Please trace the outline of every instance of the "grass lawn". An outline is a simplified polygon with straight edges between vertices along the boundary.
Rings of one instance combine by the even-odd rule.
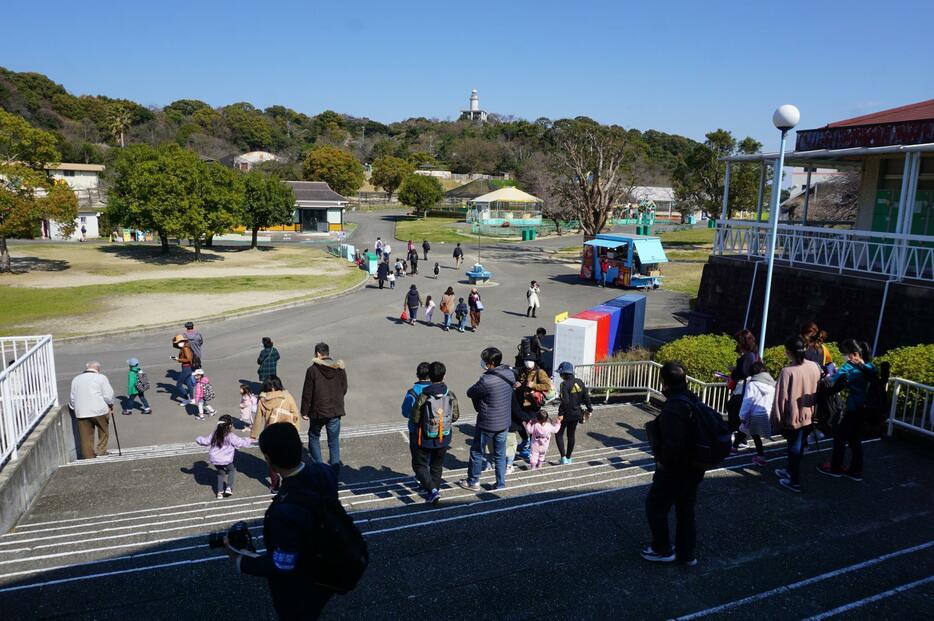
[[[693,229],[665,232],[661,233],[659,236],[665,248],[680,246],[712,246],[715,234],[715,230],[706,228],[691,228]]]
[[[463,243],[476,242],[478,236],[466,233],[454,228],[455,223],[462,222],[461,218],[449,216],[430,216],[426,219],[419,217],[401,218],[396,221],[395,235],[396,239],[404,242],[410,239],[418,244],[425,239],[433,243],[454,243],[459,242]],[[507,237],[506,238],[484,236],[480,237],[484,243],[499,243],[516,241],[518,237],[513,238]]]
[[[702,262],[683,263],[674,262],[663,265],[662,269],[663,280],[662,281],[662,288],[668,290],[681,292],[690,294],[692,298],[697,296],[704,265]]]
[[[108,300],[116,296],[129,296],[145,294],[183,295],[294,291],[321,295],[351,287],[361,279],[361,270],[348,270],[332,275],[302,276],[253,276],[214,278],[181,278],[131,281],[114,285],[90,285],[74,287],[40,288],[16,287],[0,285],[0,297],[3,301],[3,311],[0,315],[0,331],[5,331],[37,321],[58,318],[76,317],[105,310]]]

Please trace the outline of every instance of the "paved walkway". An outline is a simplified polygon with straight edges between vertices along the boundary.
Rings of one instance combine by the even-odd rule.
[[[626,292],[578,282],[578,265],[556,259],[540,249],[571,245],[580,241],[579,235],[522,244],[504,244],[482,248],[482,260],[498,284],[481,290],[486,309],[479,333],[444,332],[438,327],[400,325],[398,321],[407,287],[415,282],[423,296],[432,295],[437,302],[448,284],[465,298],[469,290],[463,270],[453,270],[452,244],[434,244],[429,263],[419,262],[421,275],[400,280],[394,291],[377,289],[374,283],[344,297],[253,316],[197,325],[205,336],[204,369],[217,388],[215,408],[238,417],[239,382],[256,380],[256,361],[262,336],[271,336],[282,357],[278,371],[288,389],[300,400],[305,371],[312,357],[314,343],[328,341],[333,356],[346,361],[350,388],[347,399],[348,425],[356,426],[399,422],[402,396],[414,378],[414,369],[421,360],[442,360],[448,367],[451,388],[461,395],[479,377],[479,351],[488,346],[498,346],[510,360],[520,339],[542,325],[552,333],[554,315],[565,310],[576,312]],[[193,406],[186,411],[173,401],[177,365],[170,360],[172,335],[184,329],[174,329],[55,344],[60,393],[66,400],[71,379],[91,359],[99,360],[119,395],[125,393],[126,359],[139,357],[154,387],[148,395],[156,414],[116,417],[123,447],[187,443],[207,429],[211,423],[195,421]],[[688,295],[660,290],[648,293],[647,335],[667,339],[683,329],[673,313],[687,309]],[[393,236],[394,213],[353,213],[358,226],[352,237],[356,245],[372,247],[377,235],[387,240]],[[525,292],[531,279],[541,282],[543,307],[537,320],[525,318]],[[430,272],[435,260],[444,267],[437,281]],[[476,260],[475,249],[465,245],[467,264]],[[404,251],[406,243],[392,240],[394,255]]]
[[[801,619],[832,612],[839,619],[919,619],[928,616],[934,602],[934,525],[930,492],[934,485],[934,461],[928,445],[902,439],[866,442],[866,482],[822,478],[813,467],[826,456],[829,444],[804,459],[804,493],[794,494],[778,487],[771,468],[784,465],[784,442],[775,439],[766,445],[769,468],[753,466],[748,452],[730,458],[702,484],[698,501],[699,567],[647,565],[637,554],[647,537],[642,504],[654,467],[641,431],[652,410],[642,405],[600,407],[590,424],[580,427],[575,463],[558,467],[553,446],[547,468],[510,475],[506,491],[474,493],[448,486],[438,507],[427,507],[413,490],[404,432],[378,427],[344,441],[341,499],[368,538],[372,565],[355,593],[331,601],[326,617],[345,619],[663,619],[671,617],[741,619]],[[205,547],[206,534],[245,519],[260,536],[259,521],[270,498],[264,491],[265,467],[255,450],[239,452],[236,496],[219,502],[212,497],[213,474],[204,455],[171,454],[87,462],[61,468],[17,528],[0,539],[0,617],[11,619],[125,620],[267,619],[272,612],[261,582],[236,575],[226,557]],[[469,421],[459,426],[444,478],[451,483],[463,476],[472,426]]]

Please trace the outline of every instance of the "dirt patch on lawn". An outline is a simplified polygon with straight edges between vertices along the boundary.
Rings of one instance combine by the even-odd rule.
[[[107,275],[84,272],[32,272],[27,279],[10,282],[11,286],[26,286],[34,288],[73,287],[79,286],[117,284],[129,281],[152,280],[179,278],[219,278],[249,276],[313,276],[334,274],[334,266],[322,261],[321,267],[284,267],[275,263],[265,266],[252,267],[236,266],[227,267],[209,266],[186,266],[182,268],[172,267],[120,275]]]

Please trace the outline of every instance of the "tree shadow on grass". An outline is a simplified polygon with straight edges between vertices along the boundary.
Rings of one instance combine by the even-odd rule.
[[[20,274],[36,271],[43,272],[60,272],[71,268],[69,261],[61,260],[44,259],[36,257],[11,257],[11,268],[13,273]]]
[[[143,263],[159,265],[180,265],[197,264],[196,256],[193,250],[182,249],[171,245],[169,253],[163,253],[160,246],[140,245],[112,245],[110,246],[102,246],[97,249],[101,252],[123,259],[138,261]],[[209,253],[202,253],[200,263],[210,263],[224,260],[224,257]],[[215,253],[221,251],[219,246],[209,249]]]

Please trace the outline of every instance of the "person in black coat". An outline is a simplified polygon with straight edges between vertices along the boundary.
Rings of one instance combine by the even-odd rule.
[[[568,362],[562,362],[557,369],[562,381],[559,387],[559,393],[560,403],[557,416],[562,419],[562,424],[555,436],[562,464],[572,464],[572,454],[575,444],[576,426],[584,420],[583,410],[586,409],[588,416],[593,412],[593,406],[589,392],[585,384],[574,376],[574,369],[572,364]],[[567,438],[567,444],[565,444],[565,434]]]
[[[377,269],[377,277],[379,284],[379,289],[384,289],[384,284],[388,279],[390,271],[390,267],[388,261],[384,260],[385,261],[381,261]]]
[[[427,263],[428,259],[428,254],[431,248],[429,243],[427,239],[425,239],[422,243],[422,247],[424,255],[424,259]]]

